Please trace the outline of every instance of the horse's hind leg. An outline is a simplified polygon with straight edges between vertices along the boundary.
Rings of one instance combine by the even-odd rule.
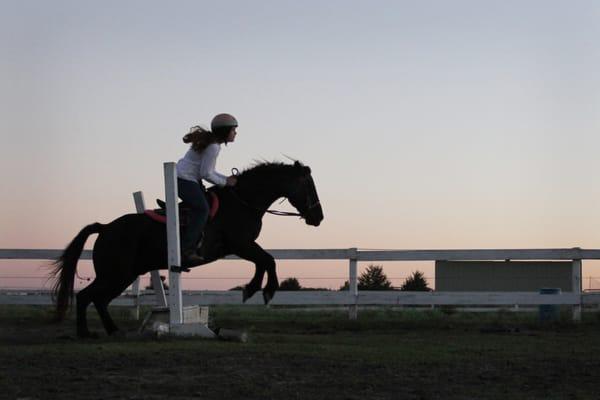
[[[94,298],[98,296],[99,284],[96,278],[92,283],[77,293],[76,298],[76,321],[77,336],[82,338],[98,336],[89,332],[87,321],[87,308]]]
[[[111,317],[108,311],[108,306],[111,301],[122,293],[136,278],[124,280],[117,283],[112,282],[112,285],[105,285],[104,289],[93,301],[101,320],[107,334],[111,335],[118,331],[118,328]]]

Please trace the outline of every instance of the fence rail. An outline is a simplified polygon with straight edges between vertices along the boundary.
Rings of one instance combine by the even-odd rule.
[[[565,293],[558,295],[542,295],[532,292],[421,292],[379,291],[360,291],[358,296],[354,296],[345,291],[279,291],[270,304],[275,305],[334,305],[339,306],[372,305],[404,306],[413,305],[496,306],[531,306],[543,304],[566,305],[600,305],[600,293],[585,293],[581,294]],[[241,291],[183,291],[183,305],[224,305],[241,304]],[[0,304],[21,305],[52,305],[51,291],[43,290],[35,291],[31,290],[0,290]],[[110,304],[120,306],[155,305],[156,301],[152,291],[147,291],[137,297],[129,293],[121,295]],[[257,295],[247,301],[248,305],[262,305],[262,297]]]
[[[271,249],[267,250],[275,259],[286,260],[347,260],[354,259],[358,261],[428,261],[511,260],[600,260],[600,249],[583,249],[577,248],[547,249],[464,249],[442,250],[360,250],[356,248],[342,249]],[[55,260],[61,255],[63,250],[49,249],[0,249],[0,259],[41,260]],[[84,250],[80,258],[84,260],[92,260],[92,250]],[[240,259],[235,256],[229,256],[224,259]]]
[[[572,305],[574,309],[574,317],[577,319],[582,305],[600,304],[600,293],[581,293],[581,260],[600,260],[600,249],[565,248],[559,249],[477,249],[455,250],[360,250],[356,248],[348,249],[276,249],[266,250],[277,260],[347,260],[349,264],[349,290],[344,292],[327,291],[279,292],[271,304],[278,305],[346,305],[352,308],[361,305],[534,305],[544,304]],[[509,260],[571,260],[573,264],[573,292],[554,295],[543,295],[533,292],[432,292],[358,291],[357,261],[480,261]],[[183,296],[184,304],[241,304],[241,295],[234,291],[204,291],[194,292],[186,291]],[[63,250],[45,249],[0,249],[0,260],[50,260],[57,259]],[[51,304],[49,293],[41,291],[33,294],[20,291],[0,291],[0,304]],[[120,296],[112,303],[125,305],[156,304],[152,296]],[[80,259],[88,260],[92,258],[92,250],[84,250]],[[260,296],[255,296],[248,304],[260,304]],[[240,259],[233,255],[225,259]]]

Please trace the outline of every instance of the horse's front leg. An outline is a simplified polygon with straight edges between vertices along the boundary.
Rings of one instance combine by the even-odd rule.
[[[267,284],[263,290],[263,298],[266,305],[270,302],[279,286],[276,273],[276,265],[273,257],[253,241],[247,243],[241,243],[235,246],[234,254],[255,264],[255,274],[251,281],[244,287],[243,294],[243,300],[244,302],[255,294],[261,287],[265,272],[266,272],[268,277]]]

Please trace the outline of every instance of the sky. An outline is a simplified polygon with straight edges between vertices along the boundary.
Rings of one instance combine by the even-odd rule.
[[[266,248],[463,249],[492,248],[598,248],[600,186],[596,184],[600,143],[600,3],[593,1],[257,1],[170,1],[0,1],[0,169],[3,197],[0,213],[0,248],[63,248],[83,226],[96,221],[105,223],[135,210],[131,193],[142,189],[149,207],[155,197],[164,197],[162,162],[178,160],[188,147],[180,140],[192,125],[208,125],[215,113],[234,113],[240,124],[236,141],[221,151],[216,169],[226,174],[234,167],[245,169],[257,160],[286,161],[286,155],[310,165],[326,217],[317,229],[296,219],[266,216],[259,243]],[[341,286],[348,270],[346,263],[312,262],[280,262],[279,276],[306,276],[306,286]],[[251,277],[252,266],[239,262],[221,262],[191,272],[183,288],[227,288],[235,285],[219,277],[236,276],[241,284]],[[22,284],[7,276],[41,275],[40,263],[0,261],[0,288]],[[408,276],[416,264],[390,263],[388,276]],[[586,261],[583,275],[600,277],[600,264]],[[329,276],[340,277],[334,284],[316,278]],[[433,266],[417,265],[430,277]],[[85,262],[80,264],[84,275],[93,273]]]

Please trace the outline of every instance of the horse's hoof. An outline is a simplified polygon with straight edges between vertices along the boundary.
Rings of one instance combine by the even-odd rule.
[[[272,300],[273,296],[272,294],[268,293],[263,291],[263,296],[264,304],[267,305],[268,305],[271,300]]]
[[[243,303],[244,303],[254,295],[257,291],[258,290],[249,290],[247,286],[244,286],[243,290],[242,291],[243,299]]]

